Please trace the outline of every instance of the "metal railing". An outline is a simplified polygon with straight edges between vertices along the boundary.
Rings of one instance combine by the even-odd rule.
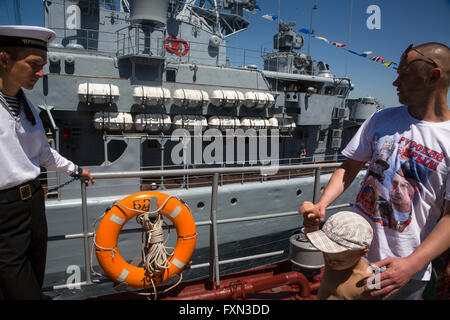
[[[146,37],[138,25],[130,25],[115,31],[111,31],[82,28],[76,30],[76,34],[73,29],[51,27],[60,34],[55,41],[61,43],[64,41],[65,45],[70,44],[79,44],[83,46],[83,49],[113,54],[118,56],[129,55],[147,54],[157,57],[166,57],[165,32],[159,29],[154,31],[162,34],[162,36]],[[187,42],[189,49],[184,59],[178,57],[179,61],[183,60],[189,63],[193,61],[202,62],[206,61],[211,65],[222,65],[228,62],[230,66],[239,67],[249,65],[256,65],[259,69],[263,69],[264,65],[262,58],[266,51],[248,48],[231,46],[227,44],[218,46],[217,50],[217,54],[208,58],[205,54],[208,50],[209,44],[190,40]]]
[[[176,176],[193,174],[196,175],[212,175],[211,205],[210,220],[197,222],[195,224],[197,227],[210,225],[210,248],[209,263],[205,263],[189,266],[189,269],[193,269],[205,267],[209,267],[209,280],[220,286],[220,274],[219,265],[223,264],[273,256],[284,254],[284,250],[219,261],[219,254],[217,236],[217,225],[220,224],[232,223],[255,220],[271,219],[296,215],[297,211],[279,213],[217,220],[217,201],[219,194],[219,175],[224,174],[250,172],[263,174],[269,168],[266,166],[253,167],[209,168],[165,170],[141,171],[120,172],[102,173],[92,173],[92,176],[96,179],[133,178],[143,178],[165,176]],[[88,220],[88,211],[86,186],[83,180],[81,183],[81,201],[83,233],[52,236],[47,239],[50,241],[55,241],[79,238],[83,238],[85,267],[85,281],[68,285],[57,285],[43,290],[48,291],[62,289],[69,287],[91,285],[96,283],[92,281],[91,274],[91,265],[89,244],[89,238],[94,237],[94,232],[89,231]],[[338,168],[342,163],[325,163],[323,164],[311,164],[289,165],[280,166],[276,169],[280,171],[309,169],[314,171],[314,180],[313,199],[311,199],[314,203],[319,200],[320,190],[320,177],[322,168]],[[121,233],[143,232],[141,228],[123,230]],[[348,207],[349,203],[331,206],[327,209],[334,209]]]
[[[202,176],[189,174],[189,175],[182,175],[183,181],[180,185],[179,180],[180,177],[176,176],[169,177],[161,176],[141,179],[141,184],[150,186],[154,185],[152,190],[160,190],[176,188],[184,188],[188,189],[199,186],[205,186],[205,182],[196,182],[196,178],[205,178]],[[220,174],[219,186],[225,183],[241,183],[255,181],[264,181],[267,177],[262,175],[258,178],[249,176],[253,172],[239,172],[240,177],[236,176],[236,173]],[[178,164],[177,165],[160,163],[159,165],[143,166],[139,167],[141,171],[163,170],[169,170],[182,169],[190,171],[195,168],[203,168],[211,165],[206,163]],[[40,180],[41,184],[46,185],[48,190],[55,189],[61,184],[60,174],[55,171],[48,170],[40,174]],[[312,164],[317,160],[312,156],[302,158],[296,157],[287,158],[271,159],[271,162],[277,162],[280,166],[289,165]],[[231,167],[235,168],[254,167],[261,165],[260,161],[253,164],[250,160],[246,160],[239,163],[234,162],[230,164],[226,162],[216,162],[213,164],[217,167],[227,168]],[[277,175],[277,178],[289,179],[293,177],[312,175],[309,172],[299,173],[292,170],[286,170],[282,175]],[[340,162],[345,160],[344,156],[326,155],[321,161],[326,162]],[[58,196],[58,191],[54,191],[48,194],[49,198],[54,198]]]

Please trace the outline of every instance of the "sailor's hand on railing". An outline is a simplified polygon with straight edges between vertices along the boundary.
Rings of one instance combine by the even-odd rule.
[[[95,183],[95,179],[91,176],[90,171],[91,170],[83,168],[80,177],[86,179],[82,179],[86,182],[85,183],[87,187],[89,183],[89,181],[93,184]]]
[[[322,217],[322,213],[319,206],[316,205],[311,202],[307,201],[304,201],[298,211],[300,213],[299,214],[303,215],[303,224],[305,228],[304,231],[305,234],[311,232],[317,231],[319,228],[319,224],[324,218],[325,214],[323,212],[323,219]]]

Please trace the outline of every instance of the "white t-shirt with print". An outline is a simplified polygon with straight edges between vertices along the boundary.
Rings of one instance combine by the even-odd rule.
[[[417,120],[410,115],[406,106],[401,106],[377,111],[365,122],[342,152],[347,158],[359,161],[370,161],[366,175],[355,202],[354,211],[366,218],[374,229],[374,236],[367,258],[372,263],[388,257],[406,257],[414,251],[432,231],[441,215],[444,199],[450,200],[450,121],[436,123]],[[429,280],[431,275],[431,263],[412,278],[417,280]]]

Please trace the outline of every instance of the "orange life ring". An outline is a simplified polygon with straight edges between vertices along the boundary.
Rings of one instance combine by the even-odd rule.
[[[113,205],[111,209],[106,212],[99,225],[95,237],[96,255],[100,265],[108,276],[116,283],[125,283],[131,287],[140,288],[152,286],[151,279],[155,285],[161,284],[182,271],[189,262],[195,248],[197,237],[196,227],[190,211],[187,206],[176,198],[166,194],[158,192],[139,192],[126,197]],[[159,213],[171,220],[176,229],[178,237],[175,249],[173,253],[168,259],[171,266],[158,275],[150,274],[142,267],[136,267],[126,262],[120,255],[117,246],[119,234],[123,226],[132,218],[141,213],[137,210],[148,210],[151,197],[157,197],[158,201],[158,209],[164,204]]]
[[[167,50],[177,55],[178,56],[184,56],[188,53],[189,49],[189,45],[188,44],[184,39],[169,35],[169,36],[166,37],[165,45]],[[180,47],[182,43],[184,47],[184,51],[180,52]]]

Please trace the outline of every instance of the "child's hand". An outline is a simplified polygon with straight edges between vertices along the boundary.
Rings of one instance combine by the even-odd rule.
[[[305,234],[311,232],[317,231],[322,217],[319,207],[308,201],[304,201],[298,211],[300,213],[299,214],[303,215],[303,224],[305,228],[304,232]]]

